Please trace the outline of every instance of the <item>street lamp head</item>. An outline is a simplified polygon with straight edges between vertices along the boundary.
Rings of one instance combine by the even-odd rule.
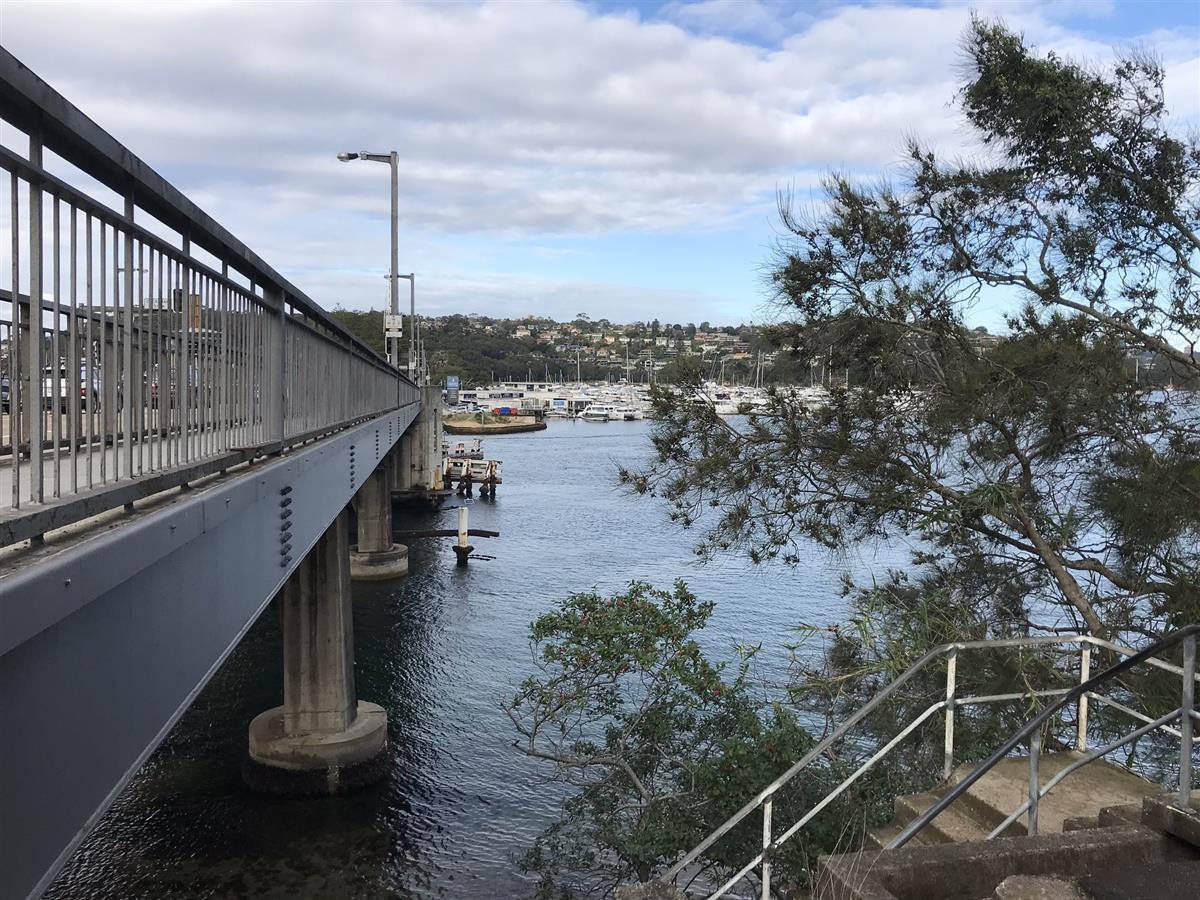
[[[351,161],[359,158],[359,154],[350,152],[338,152],[337,157],[340,161],[345,162]]]

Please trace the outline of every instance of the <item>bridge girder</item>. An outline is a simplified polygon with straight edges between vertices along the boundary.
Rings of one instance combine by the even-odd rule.
[[[0,581],[0,894],[2,898],[39,895],[211,677],[308,551],[417,416],[419,404],[412,403],[274,459],[256,464],[239,477],[198,490],[109,532],[90,537]]]

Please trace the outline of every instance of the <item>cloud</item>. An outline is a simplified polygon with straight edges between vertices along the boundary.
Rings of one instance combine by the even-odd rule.
[[[481,314],[496,317],[518,317],[537,314],[568,320],[584,309],[619,322],[660,318],[672,321],[732,321],[736,313],[698,292],[647,288],[612,282],[590,282],[581,280],[536,278],[495,271],[481,271],[468,274],[452,270],[441,271],[434,269],[417,283],[417,302],[424,315]],[[305,274],[305,283],[322,297],[344,296],[359,289],[363,276],[362,272],[338,270],[316,270]],[[376,306],[383,306],[387,294],[383,279],[379,279]]]
[[[903,136],[914,133],[948,152],[969,148],[971,140],[951,106],[958,42],[970,10],[965,6],[783,4],[718,0],[668,4],[654,18],[563,2],[483,3],[37,3],[4,0],[4,46],[249,243],[286,267],[329,252],[343,270],[385,256],[380,227],[388,213],[387,169],[371,163],[338,164],[337,150],[399,150],[401,217],[407,245],[442,254],[462,234],[539,241],[621,234],[656,236],[759,229],[770,216],[776,187],[797,178],[806,183],[833,167],[873,174],[897,160]],[[1109,59],[1110,46],[1071,30],[1064,5],[979,2],[980,8],[1003,15],[1044,47]],[[1196,74],[1195,31],[1148,35],[1172,67],[1170,86],[1188,111],[1189,94],[1174,88]],[[550,302],[555,286],[536,294]],[[361,302],[375,302],[373,285]]]
[[[944,134],[950,117],[921,91],[945,92],[946,73],[929,65],[929,49],[891,40],[885,19],[939,18],[938,34],[951,41],[961,26],[962,14],[878,11],[877,40],[859,46],[833,22],[854,19],[853,9],[822,23],[783,50],[772,51],[725,37],[700,37],[668,22],[645,22],[628,15],[598,15],[573,4],[158,4],[8,4],[5,15],[5,44],[131,147],[186,186],[250,185],[305,201],[379,207],[381,173],[332,163],[337,149],[400,149],[407,223],[468,232],[586,234],[625,230],[666,231],[724,223],[747,203],[763,203],[779,180],[807,168],[879,165],[893,157],[897,134],[918,123]],[[848,65],[846,56],[865,49],[872,56]]]

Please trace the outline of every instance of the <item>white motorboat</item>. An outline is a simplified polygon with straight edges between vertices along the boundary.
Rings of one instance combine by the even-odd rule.
[[[582,420],[593,422],[606,422],[615,419],[619,420],[623,417],[616,411],[616,407],[610,404],[593,402],[586,407],[579,416]]]
[[[468,442],[460,440],[453,442],[443,441],[443,449],[446,455],[451,458],[457,458],[478,460],[484,458],[480,439],[476,438]]]

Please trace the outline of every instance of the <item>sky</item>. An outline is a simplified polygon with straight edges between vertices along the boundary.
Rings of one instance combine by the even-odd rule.
[[[400,267],[416,273],[418,307],[426,314],[534,315],[727,324],[771,317],[762,277],[777,232],[776,192],[791,187],[800,201],[818,200],[819,179],[834,170],[870,177],[896,173],[903,139],[913,134],[941,153],[969,153],[973,138],[951,106],[962,62],[957,47],[972,10],[1002,18],[1040,48],[1101,65],[1132,46],[1153,49],[1167,66],[1168,106],[1180,127],[1200,123],[1200,4],[1197,0],[861,3],[700,0],[696,2],[196,2],[84,3],[0,1],[0,43],[325,307],[382,308],[389,255],[387,166],[369,162],[338,163],[339,150],[400,153]],[[999,298],[974,310],[972,324],[999,325],[1005,303]]]

